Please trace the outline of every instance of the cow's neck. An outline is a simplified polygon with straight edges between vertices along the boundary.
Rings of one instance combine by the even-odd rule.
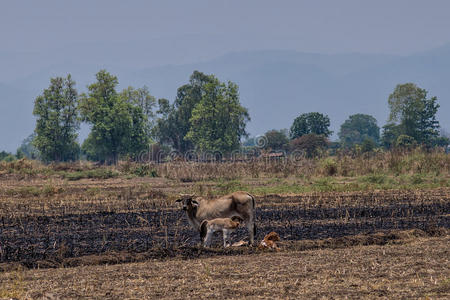
[[[187,212],[188,220],[191,225],[192,226],[198,230],[199,230],[200,225],[197,219],[197,207],[193,207],[193,209],[188,209]]]

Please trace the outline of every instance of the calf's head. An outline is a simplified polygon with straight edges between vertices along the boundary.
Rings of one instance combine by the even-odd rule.
[[[233,221],[239,224],[241,224],[244,220],[239,216],[234,216],[230,219]]]

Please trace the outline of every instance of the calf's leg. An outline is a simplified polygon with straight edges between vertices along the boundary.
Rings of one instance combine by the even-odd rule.
[[[204,245],[205,247],[209,247],[211,246],[212,238],[214,231],[210,229],[208,229],[206,236],[204,240]]]
[[[229,230],[225,229],[223,231],[223,238],[224,248],[225,248],[231,245],[230,236],[231,232]]]

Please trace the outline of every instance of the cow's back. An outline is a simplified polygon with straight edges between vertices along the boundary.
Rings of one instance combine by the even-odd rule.
[[[237,191],[231,194],[220,197],[220,198],[208,200],[204,199],[200,202],[200,206],[197,212],[197,218],[199,218],[200,222],[204,220],[209,220],[217,218],[230,218],[237,215],[241,217],[245,220],[253,216],[254,204],[254,200],[252,196],[246,192]]]

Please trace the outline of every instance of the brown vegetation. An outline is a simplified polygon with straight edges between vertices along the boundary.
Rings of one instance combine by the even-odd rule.
[[[5,178],[11,177],[22,179],[37,177],[50,178],[55,177],[72,180],[87,178],[110,178],[122,175],[159,177],[177,180],[183,182],[194,182],[215,179],[231,179],[298,176],[308,178],[320,176],[340,176],[351,177],[374,174],[391,174],[395,175],[406,174],[430,174],[446,176],[450,175],[450,155],[437,150],[428,152],[418,149],[409,151],[403,150],[383,151],[359,154],[343,154],[321,158],[306,158],[301,155],[292,154],[285,157],[275,159],[263,158],[246,161],[228,161],[220,163],[216,162],[203,163],[197,162],[176,161],[164,163],[144,163],[120,162],[117,167],[97,167],[93,164],[88,162],[67,163],[46,165],[37,162],[24,159],[11,162],[0,162],[0,177]]]

